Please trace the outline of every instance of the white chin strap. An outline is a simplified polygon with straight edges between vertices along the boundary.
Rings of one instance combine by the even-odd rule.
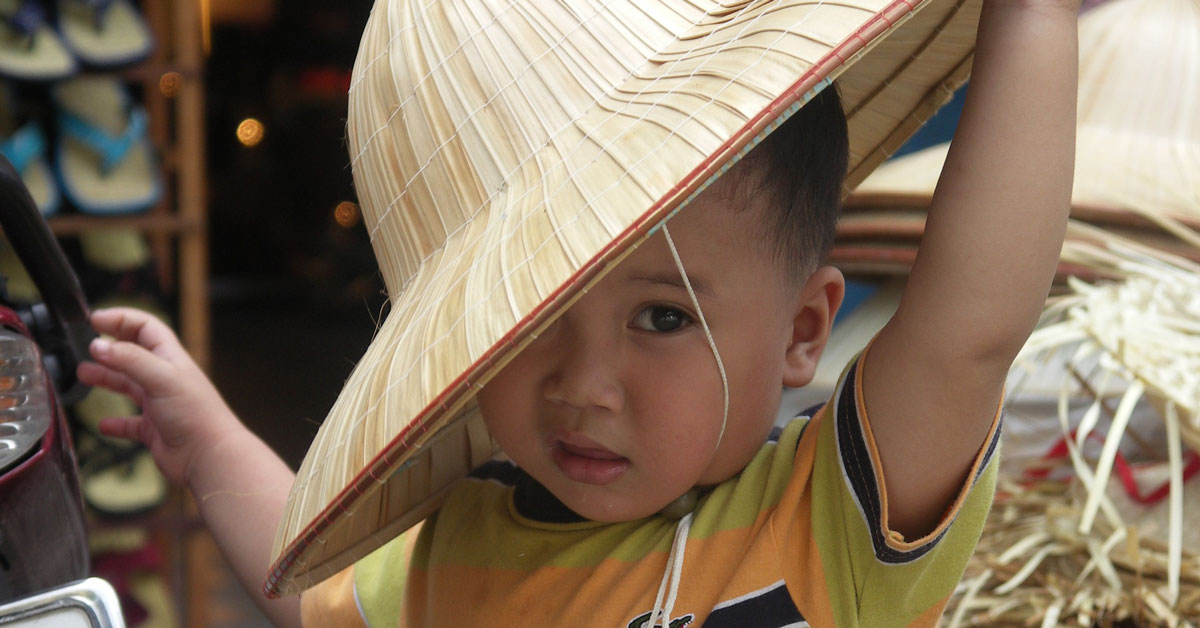
[[[653,609],[647,627],[652,628],[657,625],[668,628],[679,588],[687,539],[693,514],[689,511],[677,524],[665,572],[657,593]],[[718,350],[697,298],[689,280],[665,222],[662,226],[662,231],[716,362],[721,381],[723,393],[723,408],[720,432],[714,453],[719,447],[726,429],[729,405],[729,388],[726,373]]]
[[[729,387],[725,369],[717,347],[698,300],[693,289],[666,224],[662,224],[662,231],[689,297],[698,317],[708,343],[715,360],[721,381],[723,392],[723,409],[721,426],[716,447],[719,448],[727,423],[729,404]]]

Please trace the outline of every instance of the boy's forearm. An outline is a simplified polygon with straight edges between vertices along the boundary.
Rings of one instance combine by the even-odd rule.
[[[926,230],[905,298],[917,307],[924,325],[940,338],[930,346],[951,346],[968,360],[994,360],[998,369],[1006,370],[1038,319],[1057,264],[1069,209],[1074,161],[1077,66],[1077,0],[985,0],[966,106],[930,209]]]
[[[270,600],[261,593],[261,584],[268,570],[274,536],[289,492],[294,480],[294,473],[264,442],[245,427],[231,432],[207,450],[187,482],[207,528],[246,591],[275,626],[300,626],[299,598],[294,596]]]
[[[863,393],[887,481],[889,527],[912,538],[932,531],[964,483],[994,416],[1011,363],[1040,316],[1057,264],[1069,209],[1073,174],[1077,53],[1077,0],[984,0],[972,77],[962,115],[935,193],[920,249],[896,314],[876,337],[863,369]]]

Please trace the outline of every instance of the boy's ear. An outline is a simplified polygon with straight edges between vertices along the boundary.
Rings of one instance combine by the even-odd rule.
[[[783,372],[783,385],[790,387],[801,387],[808,384],[814,376],[818,361],[829,338],[834,318],[842,302],[845,290],[845,282],[842,273],[832,266],[822,266],[810,275],[800,293],[794,313],[791,341],[785,353],[785,362]]]

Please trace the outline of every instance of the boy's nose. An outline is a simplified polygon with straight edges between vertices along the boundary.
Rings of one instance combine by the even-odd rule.
[[[617,413],[625,408],[625,396],[619,373],[620,351],[613,341],[598,333],[581,330],[571,322],[560,320],[538,342],[548,342],[547,358],[554,365],[545,381],[544,393],[547,400],[581,410],[604,410]]]

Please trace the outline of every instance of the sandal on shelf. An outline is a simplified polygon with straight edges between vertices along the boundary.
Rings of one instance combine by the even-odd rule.
[[[106,306],[119,305],[128,305],[152,312],[166,320],[161,310],[165,307],[166,299],[159,276],[158,267],[150,253],[149,244],[144,233],[129,229],[102,229],[79,234],[81,258],[76,265],[76,271],[84,287],[85,295],[91,304],[104,302]]]
[[[116,69],[137,63],[149,57],[154,47],[153,38],[145,21],[136,7],[128,0],[57,0],[59,30],[64,43],[85,66],[98,69]]]
[[[85,503],[96,512],[107,518],[122,518],[143,515],[156,509],[165,501],[168,490],[167,482],[158,470],[149,451],[139,445],[129,450],[101,445],[105,452],[113,456],[95,466],[81,468],[81,486]],[[89,439],[81,438],[79,442],[83,445]]]
[[[46,140],[39,124],[32,120],[21,122],[24,117],[18,114],[17,102],[8,89],[0,88],[0,152],[12,165],[19,175],[42,214],[48,216],[57,212],[60,202],[60,195],[50,167],[46,159]]]
[[[0,0],[0,75],[13,79],[31,81],[54,81],[63,79],[74,74],[78,68],[74,56],[64,45],[53,28],[46,20],[43,6],[40,0]]]
[[[79,236],[80,249],[85,263],[112,273],[123,273],[149,265],[153,260],[146,234],[134,228],[93,230],[84,233]],[[92,297],[93,302],[104,297]]]
[[[57,175],[65,196],[81,212],[95,214],[123,214],[143,211],[156,204],[162,195],[154,151],[147,135],[147,117],[144,109],[133,104],[124,86],[115,78],[100,76],[80,76],[56,85],[53,92],[58,111]]]
[[[140,515],[152,511],[164,502],[168,491],[167,481],[158,470],[149,451],[142,444],[101,435],[97,427],[101,418],[112,416],[130,416],[139,413],[137,406],[127,397],[102,388],[93,388],[82,400],[73,406],[72,414],[76,424],[75,437],[80,467],[81,487],[85,503],[97,513],[110,518],[119,518]]]

